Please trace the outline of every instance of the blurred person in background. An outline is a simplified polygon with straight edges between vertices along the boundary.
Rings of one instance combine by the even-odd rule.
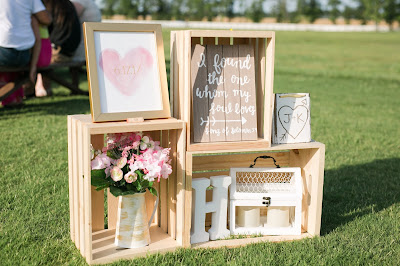
[[[101,12],[100,10],[94,2],[93,0],[75,0],[71,1],[74,5],[78,16],[80,21],[81,27],[84,22],[101,22]],[[82,34],[80,43],[73,57],[73,60],[80,61],[85,61],[85,48],[84,43],[83,36]]]
[[[52,23],[48,27],[50,38],[52,45],[52,52],[51,63],[60,63],[72,60],[73,57],[81,41],[81,25],[74,5],[68,0],[43,0],[47,10],[52,15],[53,19]],[[36,91],[40,92],[40,96],[51,95],[52,91],[51,86],[51,81],[43,77],[41,82],[36,83]]]
[[[30,62],[30,69],[29,76],[31,81],[35,83],[36,75],[36,66],[41,47],[38,39],[39,23],[43,25],[49,25],[52,21],[51,15],[47,11],[41,0],[21,0],[17,1],[11,0],[0,0],[0,66],[19,67],[27,66]],[[3,106],[21,105],[24,94],[22,87],[15,92],[2,102]],[[2,73],[0,77],[3,82],[10,82],[16,78],[16,73]]]

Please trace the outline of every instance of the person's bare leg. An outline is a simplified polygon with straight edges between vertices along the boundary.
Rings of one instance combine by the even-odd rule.
[[[43,97],[47,96],[47,93],[45,88],[43,84],[42,75],[39,73],[38,72],[35,88],[35,93],[36,97]]]

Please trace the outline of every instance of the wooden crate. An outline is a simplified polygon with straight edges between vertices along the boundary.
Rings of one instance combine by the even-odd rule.
[[[192,152],[197,151],[228,150],[239,150],[243,147],[252,148],[268,148],[271,144],[271,132],[273,104],[274,53],[275,39],[275,33],[268,31],[217,31],[195,30],[188,30],[184,31],[171,31],[170,82],[170,95],[173,108],[172,112],[174,117],[184,120],[187,124],[187,150]],[[193,143],[192,113],[191,92],[191,48],[197,44],[249,44],[254,46],[255,50],[256,79],[257,109],[257,122],[258,140],[254,141],[220,142],[200,143]]]
[[[192,203],[191,186],[192,178],[198,178],[222,175],[229,175],[229,169],[233,167],[237,168],[248,167],[258,155],[268,155],[273,156],[281,167],[300,167],[303,183],[302,212],[301,218],[302,232],[300,236],[268,236],[238,239],[221,240],[205,242],[192,245],[192,247],[202,247],[206,248],[229,247],[239,246],[262,241],[285,241],[298,239],[320,235],[324,171],[325,153],[325,145],[318,142],[311,142],[309,143],[272,145],[269,149],[261,148],[242,149],[241,152],[234,152],[230,150],[222,150],[214,154],[205,151],[187,152],[186,157],[186,181],[185,210],[185,232],[190,232],[191,210]],[[275,167],[272,160],[264,160],[258,159],[255,167]],[[211,214],[206,216],[206,231],[210,224]],[[207,196],[211,196],[211,190]]]
[[[69,169],[70,229],[72,239],[89,264],[95,264],[104,263],[123,258],[130,258],[156,252],[166,252],[180,247],[189,245],[189,233],[184,231],[184,212],[185,180],[184,176],[185,144],[185,122],[173,118],[169,119],[149,120],[136,123],[119,122],[99,123],[92,123],[90,115],[74,115],[68,117],[68,147]],[[104,191],[96,191],[91,184],[90,160],[91,156],[90,145],[92,144],[95,149],[101,149],[104,144],[104,134],[112,133],[135,132],[142,131],[146,134],[150,135],[156,140],[160,140],[162,147],[171,147],[171,153],[173,172],[169,178],[157,184],[160,197],[160,204],[150,230],[151,244],[145,248],[131,249],[119,249],[114,244],[114,240],[117,215],[117,198],[107,192],[108,229],[105,229]],[[149,218],[156,198],[147,192],[146,197],[147,210]]]

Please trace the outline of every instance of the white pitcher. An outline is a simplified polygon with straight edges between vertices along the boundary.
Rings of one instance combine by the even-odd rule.
[[[146,246],[150,244],[150,236],[149,227],[154,216],[158,203],[158,197],[151,217],[149,221],[147,221],[147,217],[145,197],[145,193],[138,193],[130,195],[119,196],[118,211],[115,239],[115,245],[124,248],[137,248]]]

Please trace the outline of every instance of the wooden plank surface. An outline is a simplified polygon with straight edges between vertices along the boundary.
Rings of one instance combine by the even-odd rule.
[[[210,142],[225,141],[225,134],[222,132],[225,128],[225,115],[224,111],[225,107],[225,98],[223,80],[223,67],[219,65],[223,56],[222,51],[222,46],[218,45],[206,45],[207,52],[206,56],[207,72],[207,80],[206,78],[209,93],[205,95],[208,99],[208,109],[209,111],[208,116],[209,120]],[[194,113],[198,110],[193,110]]]
[[[91,183],[91,146],[90,148],[91,141],[91,137],[88,128],[84,125],[82,125],[82,130],[83,146],[82,144],[83,152],[83,156],[82,160],[83,166],[83,186],[84,202],[85,206],[84,211],[84,221],[85,235],[84,240],[85,252],[85,256],[88,263],[91,263],[92,257],[92,224],[93,220],[92,213],[92,197],[91,192],[92,188]],[[100,221],[104,221],[102,217],[100,217]]]
[[[157,197],[153,195],[147,190],[146,189],[145,197],[147,216],[148,220],[150,220],[153,211],[155,207]],[[161,139],[161,131],[146,131],[142,133],[144,136],[148,136],[154,141],[160,141]],[[157,208],[153,219],[151,222],[152,224],[157,223],[158,223],[158,217],[159,213]],[[153,187],[159,192],[159,183],[157,179],[155,179],[153,183]]]
[[[128,132],[143,131],[166,130],[184,128],[185,124],[182,120],[179,120],[175,118],[159,119],[145,120],[142,122],[129,123],[125,121],[111,122],[93,123],[90,115],[74,115],[73,117],[77,120],[86,123],[92,135],[95,134],[120,133]]]
[[[107,189],[107,200],[108,218],[108,229],[115,229],[116,227],[117,220],[118,202],[118,197],[116,197],[111,194],[109,189]]]
[[[97,192],[93,186],[91,188],[91,199],[92,205],[91,203],[92,213],[92,230],[94,231],[103,230],[104,228],[104,190],[98,191]],[[104,144],[104,135],[100,134],[98,135],[92,135],[91,138],[91,143],[93,147],[94,150],[100,150],[103,148]]]
[[[265,113],[264,110],[265,102],[264,104],[266,91],[265,88],[265,73],[266,69],[265,68],[266,58],[265,51],[266,47],[265,46],[266,40],[260,37],[257,41],[256,50],[257,56],[255,56],[256,74],[256,78],[257,110],[258,115],[257,116],[257,126],[258,136],[263,137],[265,136],[270,141],[269,134],[270,133],[264,132],[264,121],[265,117],[269,121],[268,115],[271,113]],[[272,91],[268,91],[267,93],[272,93]],[[269,129],[271,126],[269,124]],[[269,103],[266,105],[269,106]]]
[[[215,37],[221,38],[222,37],[245,38],[270,38],[274,35],[274,31],[239,31],[233,30],[235,31],[225,30],[190,30],[192,38],[193,37],[203,37],[203,39],[206,37],[212,38]]]
[[[85,228],[85,204],[86,206],[84,195],[84,179],[83,172],[84,174],[83,167],[84,167],[83,162],[83,135],[82,122],[77,120],[77,143],[78,165],[78,177],[79,199],[78,203],[79,215],[79,227],[80,231],[79,235],[80,249],[82,256],[86,257],[85,248],[85,239],[86,235]]]
[[[207,64],[206,60],[207,54],[206,46],[203,46],[198,44],[192,47],[191,68],[191,76],[192,98],[192,108],[193,138],[193,142],[209,142],[210,140],[209,129],[210,131],[209,123],[204,123],[204,120],[207,120],[209,113],[209,99],[206,95],[202,93],[208,88],[207,82]]]
[[[80,249],[80,226],[79,203],[79,184],[78,179],[79,181],[79,173],[78,150],[78,130],[77,126],[78,120],[73,117],[71,118],[72,138],[72,151],[73,155],[72,159],[73,173],[73,185],[74,215],[74,219],[73,219],[75,231],[74,241],[77,248]]]
[[[151,242],[148,246],[141,248],[134,248],[130,249],[120,248],[114,245],[115,237],[115,230],[111,229],[108,229],[96,232],[93,235],[93,259],[92,264],[100,264],[109,263],[117,260],[124,259],[130,259],[138,257],[144,257],[149,254],[159,253],[163,253],[168,251],[172,251],[179,247],[178,243],[172,238],[165,233],[158,227],[158,226],[154,225],[150,227],[150,234]]]
[[[73,147],[75,144],[72,140],[73,131],[72,130],[72,117],[68,115],[67,119],[68,131],[68,160],[69,190],[69,196],[70,218],[70,236],[72,241],[75,241],[75,233],[74,212],[74,183],[73,181],[74,177],[74,173],[73,169],[74,159]]]
[[[174,117],[178,117],[178,114],[175,106],[178,105],[178,92],[176,87],[178,84],[178,73],[176,55],[176,44],[177,46],[176,39],[176,33],[175,31],[171,31],[170,36],[170,88],[169,92],[171,109],[171,116]]]
[[[240,94],[234,93],[240,90],[238,82],[233,82],[232,77],[240,77],[239,68],[231,64],[227,64],[224,69],[225,85],[226,98],[225,107],[228,111],[226,113],[226,129],[225,133],[227,141],[241,141],[241,128],[242,130],[241,116],[240,112],[235,111],[240,105]],[[239,56],[239,45],[223,45],[223,57],[227,60],[236,60]]]
[[[237,239],[220,240],[212,241],[205,242],[192,245],[192,248],[230,248],[249,245],[249,244],[263,242],[276,242],[289,241],[298,240],[306,238],[311,238],[312,236],[310,234],[306,233],[302,233],[301,235],[297,236],[268,236],[256,237],[252,237]]]
[[[177,200],[176,207],[176,239],[178,243],[183,246],[187,246],[190,245],[190,240],[188,244],[188,232],[184,232],[187,228],[185,225],[184,215],[185,211],[185,196],[186,192],[185,175],[184,171],[185,167],[185,161],[186,147],[185,145],[186,141],[185,134],[184,130],[177,130],[177,165],[176,169],[177,173],[177,185],[176,196]]]
[[[171,130],[169,134],[169,138],[171,149],[170,153],[171,159],[171,164],[173,171],[168,179],[168,210],[167,215],[168,213],[168,235],[175,239],[176,237],[176,203],[177,171],[177,167],[176,169],[177,162],[176,158],[177,154],[177,134],[176,130]]]
[[[266,155],[271,156],[275,158],[277,162],[281,167],[289,165],[289,152],[263,152],[259,153],[235,154],[208,155],[210,156],[193,156],[193,171],[203,171],[218,170],[223,169],[249,167],[253,162],[255,158],[262,155]],[[255,167],[275,167],[273,163],[272,159],[258,159]]]
[[[162,178],[160,183],[159,196],[160,194],[159,213],[160,213],[159,217],[159,225],[163,231],[167,233],[168,231],[168,179],[164,179]],[[169,131],[162,131],[162,135],[161,144],[163,148],[167,148],[170,147],[169,135]]]
[[[257,121],[256,98],[255,68],[254,57],[254,47],[251,45],[241,45],[239,49],[239,60],[241,60],[242,64],[239,71],[240,73],[240,77],[239,81],[240,85],[240,94],[242,125],[242,140],[257,140]]]
[[[265,88],[264,92],[265,96],[264,115],[264,128],[263,130],[265,139],[271,140],[271,135],[272,115],[274,104],[273,86],[274,82],[274,69],[275,47],[275,34],[273,31],[272,37],[267,39],[266,43],[265,76]]]
[[[218,45],[230,45],[231,43],[231,38],[229,37],[218,37]]]

